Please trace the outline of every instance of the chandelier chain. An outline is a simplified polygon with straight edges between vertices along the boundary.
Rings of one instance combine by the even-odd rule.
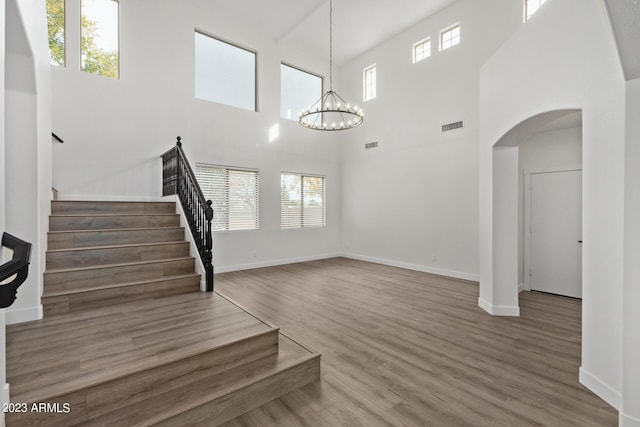
[[[330,38],[330,70],[330,89],[332,92],[332,77],[333,65],[332,56],[333,58],[332,51],[332,45],[333,21],[332,17],[333,13],[333,9],[332,5],[334,1],[330,0]]]
[[[348,103],[333,90],[333,0],[329,0],[329,69],[329,83],[330,89],[326,92],[315,102],[302,111],[299,115],[299,123],[303,126],[310,129],[326,131],[335,131],[351,129],[356,127],[363,123],[363,113],[361,109]]]

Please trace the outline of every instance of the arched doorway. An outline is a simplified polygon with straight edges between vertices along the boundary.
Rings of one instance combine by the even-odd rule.
[[[525,181],[530,180],[527,184],[531,186],[531,176],[537,173],[581,170],[581,135],[582,111],[575,109],[567,109],[547,112],[533,116],[519,123],[502,136],[493,146],[493,224],[494,230],[493,248],[494,280],[502,285],[497,287],[503,294],[500,299],[516,302],[516,306],[510,306],[498,314],[519,316],[518,291],[531,289],[531,278],[534,273],[532,266],[532,250],[536,250],[530,238],[531,226],[531,193],[525,190]],[[565,148],[554,149],[554,141],[543,142],[545,137],[553,140],[573,133],[568,145],[573,145],[573,153],[567,153]],[[575,267],[579,276],[577,280],[581,280],[581,266]],[[581,254],[577,236],[573,243]],[[578,210],[581,214],[581,193],[578,202]],[[578,153],[575,152],[575,141],[578,137]],[[538,268],[552,268],[548,265],[539,264]],[[540,286],[543,290],[550,291],[551,288]],[[554,184],[547,183],[547,187],[553,188]],[[528,151],[531,158],[525,157]],[[578,129],[573,132],[566,129]],[[562,289],[556,292],[562,294]],[[553,235],[558,233],[545,233]]]

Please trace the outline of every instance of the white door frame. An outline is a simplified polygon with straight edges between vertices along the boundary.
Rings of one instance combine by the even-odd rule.
[[[531,181],[532,175],[536,174],[560,172],[582,171],[582,166],[568,166],[566,167],[561,167],[534,169],[524,171],[524,286],[523,290],[527,291],[531,291],[531,278],[530,274],[531,264]]]

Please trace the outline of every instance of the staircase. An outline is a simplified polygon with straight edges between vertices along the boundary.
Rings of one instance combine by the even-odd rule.
[[[43,308],[45,316],[155,297],[199,291],[200,276],[195,271],[194,258],[189,256],[189,244],[184,238],[184,228],[180,227],[179,217],[174,203],[81,202],[53,201],[44,278]]]
[[[7,426],[38,425],[51,426],[100,425],[109,426],[160,425],[175,426],[220,424],[318,378],[320,355],[312,353],[281,335],[278,329],[259,320],[216,293],[199,293],[201,277],[195,271],[195,263],[173,202],[87,202],[53,201],[42,300],[45,318],[39,321],[9,326],[7,330],[7,373],[12,402],[23,404],[26,412],[7,413]]]

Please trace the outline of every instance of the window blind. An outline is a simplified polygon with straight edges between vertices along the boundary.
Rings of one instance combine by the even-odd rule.
[[[259,229],[259,208],[258,171],[256,170],[224,167],[204,164],[196,164],[195,174],[206,200],[212,200],[212,207],[214,211],[214,217],[212,223],[213,231]]]
[[[326,225],[325,218],[325,186],[324,177],[318,176],[313,176],[289,173],[281,173],[281,228],[293,228],[316,227]]]

